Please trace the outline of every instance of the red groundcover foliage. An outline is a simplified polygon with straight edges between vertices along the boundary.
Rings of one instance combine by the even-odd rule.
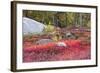
[[[67,45],[66,47],[62,46],[57,46],[57,44],[56,44],[57,42],[47,43],[49,44],[36,45],[32,44],[29,42],[24,43],[23,50],[23,62],[34,62],[49,61],[54,61],[69,60],[79,60],[90,59],[91,57],[90,43],[85,41],[77,40],[66,40],[62,41],[58,41],[61,42],[62,42],[66,44]]]

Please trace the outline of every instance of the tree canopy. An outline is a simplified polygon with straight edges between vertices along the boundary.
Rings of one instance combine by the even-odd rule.
[[[57,27],[63,28],[66,27],[75,26],[86,27],[90,28],[91,17],[90,13],[85,13],[71,12],[64,12],[50,11],[43,11],[29,10],[23,10],[23,16],[28,17],[42,23],[46,25],[53,25]]]

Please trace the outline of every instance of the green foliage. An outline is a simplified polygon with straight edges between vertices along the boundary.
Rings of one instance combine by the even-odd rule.
[[[66,15],[67,21],[68,26],[69,25],[73,25],[74,23],[75,17],[75,13],[70,12],[66,13],[67,17]]]
[[[70,12],[61,12],[47,11],[38,11],[34,10],[36,11],[32,10],[34,11],[30,10],[24,10],[23,12],[23,16],[28,17],[42,23],[46,25],[52,25],[55,26],[53,25],[57,25],[59,27],[64,28],[62,27],[73,26],[77,26],[90,27],[91,23],[90,23],[91,21],[91,17],[90,13],[84,13]],[[51,30],[51,26],[50,27],[50,28],[49,32]],[[50,26],[48,26],[46,26],[48,27]]]
[[[55,31],[54,30],[54,26],[49,24],[49,25],[46,26],[44,30],[44,32],[48,32],[47,33]]]

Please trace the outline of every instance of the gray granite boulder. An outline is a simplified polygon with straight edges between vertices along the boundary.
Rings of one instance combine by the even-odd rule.
[[[23,27],[22,31],[23,29],[23,34],[26,35],[31,33],[35,34],[39,34],[42,33],[45,27],[45,25],[39,22],[29,18],[25,17],[23,17],[22,22]]]

